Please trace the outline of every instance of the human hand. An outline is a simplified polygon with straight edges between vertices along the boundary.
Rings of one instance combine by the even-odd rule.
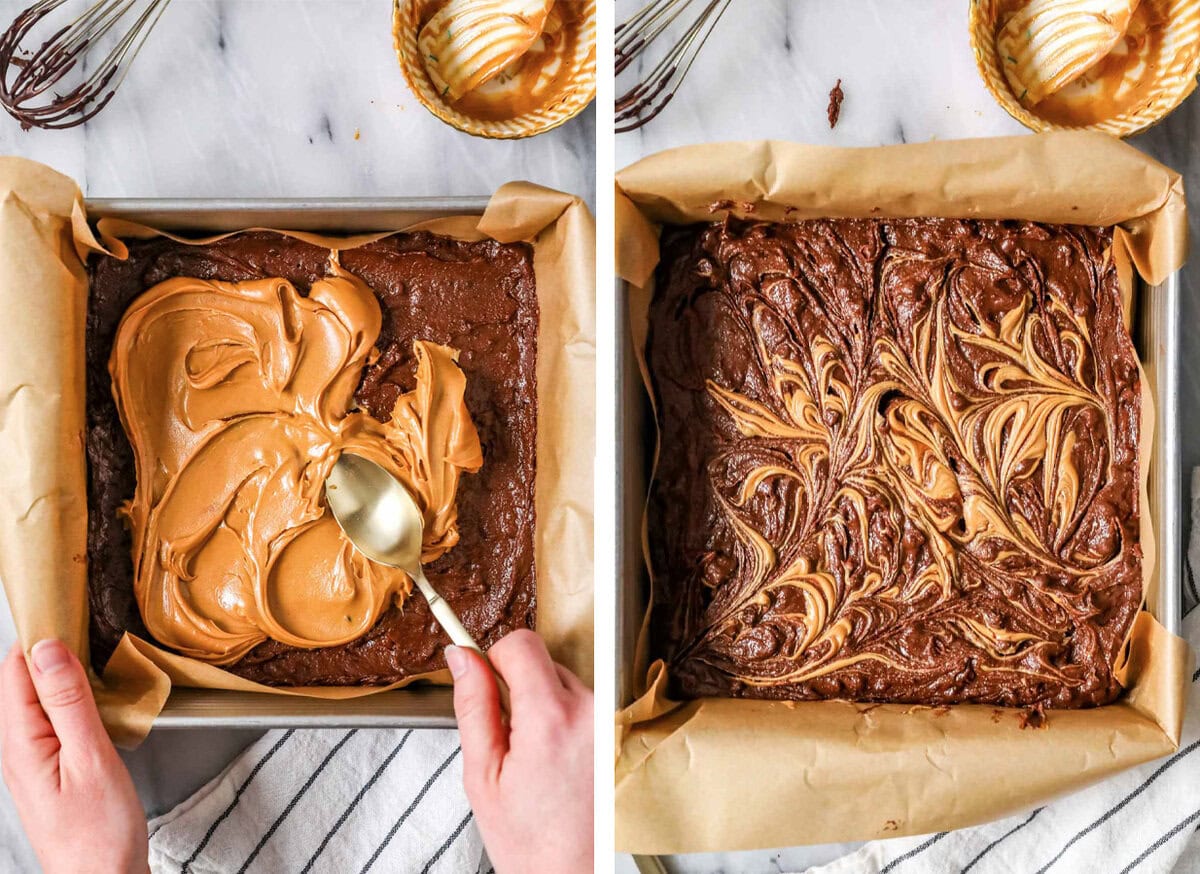
[[[498,874],[524,874],[528,872],[591,872],[593,867],[593,694],[568,670],[552,661],[542,640],[530,630],[519,630],[504,637],[489,650],[490,661],[511,689],[511,712],[508,726],[501,719],[497,686],[492,672],[476,652],[451,646],[445,652],[454,681],[454,703],[461,737],[465,788],[490,858]]]
[[[146,819],[129,775],[103,728],[86,675],[78,659],[58,640],[42,640],[31,651],[32,666],[28,665],[19,645],[14,646],[0,668],[0,768],[33,848],[46,874],[101,872],[149,872]]]

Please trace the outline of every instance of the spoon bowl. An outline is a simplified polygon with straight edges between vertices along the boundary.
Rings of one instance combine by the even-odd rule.
[[[413,573],[420,569],[424,518],[409,490],[381,466],[361,456],[343,453],[336,462],[325,484],[327,504],[343,531],[359,551],[374,561]]]
[[[424,519],[422,512],[409,489],[383,467],[365,457],[342,452],[325,483],[326,502],[333,516],[351,543],[370,560],[406,571],[427,601],[434,616],[455,645],[474,650],[487,660],[485,655],[450,606],[433,588],[424,574],[421,561]],[[502,711],[510,713],[508,691],[502,679],[497,675]]]

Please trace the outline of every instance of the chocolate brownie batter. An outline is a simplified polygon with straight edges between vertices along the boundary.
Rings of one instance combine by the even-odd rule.
[[[479,472],[462,478],[457,492],[459,544],[425,569],[432,583],[458,613],[468,629],[485,648],[511,629],[533,626],[535,613],[534,534],[537,399],[535,373],[538,312],[531,248],[523,244],[471,243],[420,232],[400,234],[340,254],[341,265],[375,291],[384,314],[378,359],[365,371],[355,399],[374,417],[386,421],[397,398],[415,383],[412,340],[426,340],[460,350],[459,365],[467,376],[466,403],[483,448],[484,464]],[[125,630],[146,635],[133,594],[130,537],[117,509],[135,492],[131,451],[114,406],[107,364],[118,323],[129,304],[142,292],[167,279],[180,276],[231,281],[282,276],[304,291],[327,273],[328,250],[273,233],[247,232],[205,246],[189,246],[162,239],[131,241],[129,259],[95,258],[89,264],[91,287],[87,331],[87,393],[89,480],[89,591],[93,661],[102,666]],[[369,633],[350,644],[322,649],[298,649],[271,640],[260,645],[229,669],[251,680],[276,685],[374,685],[443,667],[442,648],[449,642],[420,596],[386,612]]]
[[[662,444],[649,505],[655,654],[667,659],[677,695],[1076,707],[1104,704],[1120,693],[1112,668],[1142,602],[1142,552],[1139,543],[1139,373],[1111,257],[1112,229],[1016,222],[916,219],[813,221],[789,224],[735,222],[665,229],[646,346]]]

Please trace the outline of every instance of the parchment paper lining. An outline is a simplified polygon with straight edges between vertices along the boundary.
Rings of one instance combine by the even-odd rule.
[[[1145,611],[1136,619],[1119,673],[1127,692],[1116,704],[1091,710],[1051,711],[1046,730],[1022,729],[1019,711],[972,705],[935,709],[896,705],[867,706],[843,702],[776,702],[722,699],[676,702],[669,699],[663,662],[650,663],[644,621],[632,670],[645,679],[638,698],[617,713],[616,828],[618,849],[641,853],[717,851],[899,836],[963,827],[1035,805],[1177,748],[1183,714],[1188,648]],[[845,150],[774,142],[713,144],[660,152],[617,174],[617,273],[628,282],[633,345],[649,392],[644,352],[660,226],[713,220],[727,214],[772,221],[825,217],[978,217],[1117,226],[1113,248],[1130,311],[1134,269],[1149,284],[1159,283],[1185,260],[1187,226],[1180,176],[1103,134],[1064,134]],[[1151,394],[1143,377],[1141,528],[1147,601],[1157,604],[1153,535],[1146,487],[1154,420]]]
[[[86,538],[86,465],[84,450],[84,329],[88,291],[84,260],[92,251],[125,257],[121,238],[163,235],[184,243],[205,243],[227,235],[192,240],[121,220],[100,220],[96,237],[88,227],[82,197],[75,182],[41,165],[15,157],[0,159],[0,252],[17,253],[0,260],[0,306],[13,312],[0,353],[0,572],[21,643],[27,648],[45,637],[59,637],[88,664]],[[286,234],[323,247],[349,249],[398,231],[425,230],[466,240],[528,241],[532,243],[540,313],[537,370],[539,408],[536,497],[537,628],[554,656],[590,683],[592,672],[592,463],[594,444],[594,221],[580,199],[527,183],[511,183],[496,191],[482,217],[451,217],[375,234],[340,238],[282,230]],[[389,687],[280,689],[249,682],[216,667],[169,652],[126,633],[94,688],[106,726],[116,742],[129,746],[142,740],[174,685],[341,699],[368,695],[420,681],[449,683],[446,670],[417,675]]]

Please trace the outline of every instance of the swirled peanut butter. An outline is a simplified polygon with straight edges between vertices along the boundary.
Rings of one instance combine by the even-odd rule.
[[[815,221],[794,224],[730,223],[667,230],[651,313],[648,353],[662,443],[650,504],[651,559],[658,583],[654,634],[681,694],[803,699],[1078,706],[1106,703],[1120,691],[1112,668],[1142,599],[1138,473],[1139,369],[1123,315],[1109,229],[1011,222],[928,219]]]
[[[412,585],[403,572],[369,562],[349,544],[323,505],[323,482],[340,452],[355,452],[383,464],[410,487],[425,512],[424,560],[433,561],[458,542],[455,495],[461,473],[478,470],[482,462],[479,440],[464,402],[466,380],[450,348],[416,340],[416,386],[397,400],[386,422],[352,408],[354,394],[381,330],[381,309],[369,287],[330,260],[331,275],[315,281],[306,297],[283,278],[225,282],[178,277],[159,283],[133,302],[119,324],[109,365],[114,397],[134,454],[137,488],[124,510],[132,531],[135,593],[145,626],[155,639],[186,655],[220,664],[233,663],[266,639],[301,648],[329,647],[354,640],[371,629],[384,611],[404,601]]]

